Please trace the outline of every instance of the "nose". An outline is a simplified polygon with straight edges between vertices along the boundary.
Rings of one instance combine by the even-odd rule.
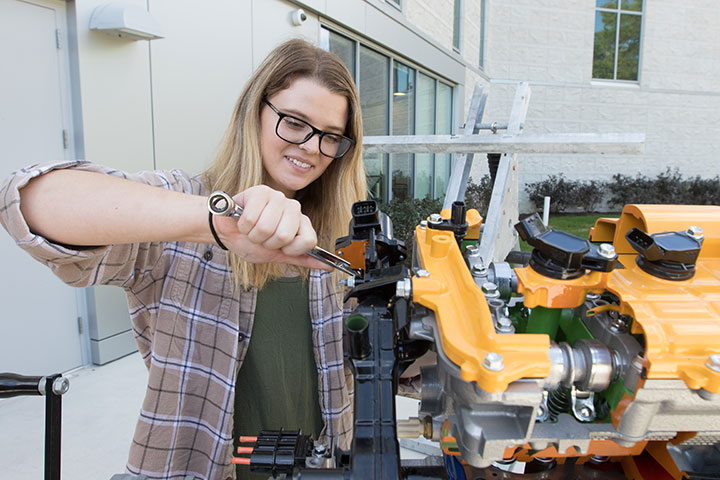
[[[300,148],[310,154],[315,154],[319,152],[319,145],[320,139],[319,134],[314,134],[311,138],[302,144],[299,145]]]

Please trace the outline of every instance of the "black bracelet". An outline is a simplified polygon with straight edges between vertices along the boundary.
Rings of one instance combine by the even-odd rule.
[[[214,239],[220,249],[224,250],[228,250],[220,240],[218,236],[214,227],[213,220],[214,216],[212,212],[209,212],[209,224],[210,230]]]

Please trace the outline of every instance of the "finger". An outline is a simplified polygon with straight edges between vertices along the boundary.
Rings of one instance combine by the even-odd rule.
[[[302,214],[299,219],[299,227],[295,238],[288,244],[282,248],[283,253],[290,256],[297,256],[307,252],[317,245],[317,236],[308,217]]]
[[[302,215],[299,202],[294,201],[288,201],[279,223],[273,235],[263,243],[263,246],[269,249],[280,249],[290,244],[295,238],[299,231]]]
[[[257,186],[248,189],[233,197],[237,204],[243,208],[243,212],[241,216],[237,221],[237,227],[240,233],[247,235],[251,232],[261,217],[262,213],[270,199],[270,189]]]
[[[265,206],[255,224],[248,234],[248,238],[254,243],[259,244],[263,244],[274,235],[281,221],[284,212],[282,204],[270,198],[270,200]]]

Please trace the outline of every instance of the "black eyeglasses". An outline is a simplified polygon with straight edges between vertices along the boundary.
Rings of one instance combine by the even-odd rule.
[[[299,145],[309,141],[315,134],[319,135],[319,151],[324,155],[333,158],[339,158],[345,155],[355,143],[354,139],[338,134],[320,130],[303,120],[294,116],[281,112],[266,99],[262,101],[269,106],[279,117],[275,132],[279,138],[289,143]]]

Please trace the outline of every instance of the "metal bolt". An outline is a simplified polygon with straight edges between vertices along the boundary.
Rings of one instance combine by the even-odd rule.
[[[598,254],[602,257],[610,259],[614,258],[616,256],[616,252],[614,246],[611,244],[606,243],[602,243],[598,248]]]
[[[442,223],[442,217],[440,214],[434,213],[435,214],[431,214],[429,218],[429,223],[435,225]]]
[[[720,354],[714,354],[709,356],[709,358],[706,364],[709,368],[715,371],[720,372]]]
[[[422,229],[426,229],[427,225],[427,220],[422,220],[420,223],[420,228]]]
[[[476,264],[472,266],[472,268],[471,273],[473,277],[486,277],[487,275],[487,269],[484,265],[480,264]]]
[[[582,419],[590,419],[592,416],[592,412],[590,408],[588,407],[582,407],[579,412]]]
[[[496,325],[496,329],[498,333],[508,334],[511,333],[515,333],[515,330],[511,320],[509,317],[501,316],[503,317],[498,318]]]
[[[411,286],[411,281],[409,278],[405,278],[398,281],[396,285],[396,296],[403,298],[410,298]]]
[[[316,444],[313,450],[313,454],[317,456],[324,456],[326,451],[326,446],[323,444]]]
[[[339,284],[346,287],[353,288],[355,285],[355,277],[348,277],[347,279],[343,279],[339,280]]]
[[[695,226],[690,226],[687,230],[687,234],[699,241],[701,241],[704,239],[703,230],[701,227]]]
[[[58,377],[53,381],[52,388],[53,393],[58,395],[62,395],[66,393],[69,389],[69,380],[64,377]]]
[[[430,277],[430,272],[426,270],[422,269],[416,271],[416,275],[419,277]]]
[[[483,364],[488,370],[495,371],[499,371],[504,369],[503,357],[497,353],[493,352],[489,352],[484,359]]]
[[[467,255],[472,257],[480,255],[479,254],[479,249],[477,245],[468,245],[466,248],[466,253]]]
[[[497,285],[492,282],[486,282],[482,284],[482,290],[486,297],[487,298],[496,298],[500,296]]]

